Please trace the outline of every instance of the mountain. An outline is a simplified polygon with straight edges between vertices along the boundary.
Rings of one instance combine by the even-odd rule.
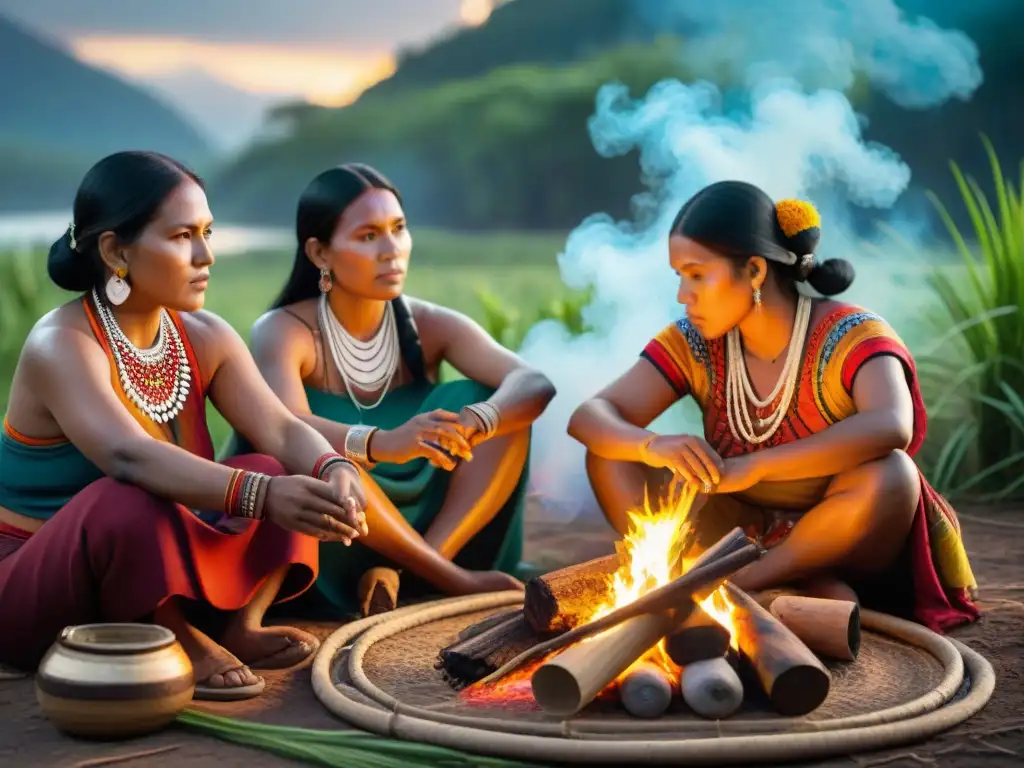
[[[129,147],[162,151],[188,163],[201,163],[211,153],[208,143],[197,129],[172,108],[141,88],[131,85],[108,73],[82,63],[56,45],[39,38],[7,19],[0,18],[0,91],[3,95],[0,110],[0,145],[46,154],[55,149],[93,162],[106,154]]]

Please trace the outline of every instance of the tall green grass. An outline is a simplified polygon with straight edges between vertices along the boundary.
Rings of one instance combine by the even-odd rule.
[[[955,497],[966,494],[996,501],[1021,494],[1024,484],[1024,363],[1024,201],[1024,162],[1017,185],[1005,176],[992,143],[982,137],[992,172],[991,198],[976,180],[964,174],[955,162],[950,164],[971,229],[963,233],[945,204],[934,193],[930,196],[959,254],[963,270],[935,270],[929,278],[945,312],[946,335],[936,349],[918,358],[923,373],[934,391],[929,416],[956,424],[938,452],[931,475],[936,487]]]

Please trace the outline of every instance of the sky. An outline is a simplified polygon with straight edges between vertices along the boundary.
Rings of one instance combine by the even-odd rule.
[[[173,0],[103,0],[91,4],[75,0],[0,0],[0,14],[21,23],[33,32],[61,43],[82,60],[144,85],[172,103],[224,148],[234,148],[252,135],[268,105],[298,98],[335,107],[352,101],[363,89],[392,74],[398,50],[419,46],[447,31],[484,22],[495,4],[492,0]]]

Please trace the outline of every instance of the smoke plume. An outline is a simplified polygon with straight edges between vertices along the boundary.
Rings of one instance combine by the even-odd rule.
[[[595,507],[584,469],[584,449],[565,434],[570,413],[583,401],[628,369],[649,339],[684,311],[675,301],[678,284],[667,260],[667,231],[681,204],[704,185],[725,179],[743,180],[759,185],[776,199],[793,196],[814,200],[824,215],[822,255],[841,255],[858,264],[866,258],[843,226],[850,206],[889,209],[907,187],[912,172],[891,149],[863,140],[862,121],[844,93],[862,79],[905,108],[931,108],[950,99],[969,99],[982,80],[977,48],[962,32],[941,29],[927,19],[906,19],[892,0],[793,0],[750,3],[745,0],[642,0],[635,5],[642,21],[657,29],[678,31],[687,42],[682,54],[691,71],[734,84],[742,98],[706,82],[662,81],[638,99],[619,84],[609,83],[599,91],[589,129],[596,152],[609,157],[636,150],[647,191],[634,200],[635,219],[620,222],[600,213],[587,218],[571,233],[559,261],[562,279],[569,288],[592,287],[594,298],[584,314],[592,332],[572,339],[561,325],[548,321],[531,328],[521,354],[548,374],[558,388],[558,396],[536,426],[532,470],[534,489],[568,517]],[[696,407],[686,402],[656,421],[655,429],[699,430]],[[861,269],[853,290],[841,297],[887,314],[870,282],[871,271]]]

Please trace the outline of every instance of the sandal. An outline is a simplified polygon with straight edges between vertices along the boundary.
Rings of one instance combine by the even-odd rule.
[[[358,587],[359,604],[364,618],[393,610],[397,607],[400,578],[398,572],[393,569],[385,567],[376,567],[369,570],[361,577]]]
[[[258,682],[243,686],[219,686],[207,685],[206,681],[214,675],[210,675],[205,681],[195,684],[193,699],[197,700],[218,701],[236,701],[254,698],[262,693],[266,685],[264,678],[257,676]],[[214,674],[225,675],[232,671],[241,669],[248,665],[237,665]]]

